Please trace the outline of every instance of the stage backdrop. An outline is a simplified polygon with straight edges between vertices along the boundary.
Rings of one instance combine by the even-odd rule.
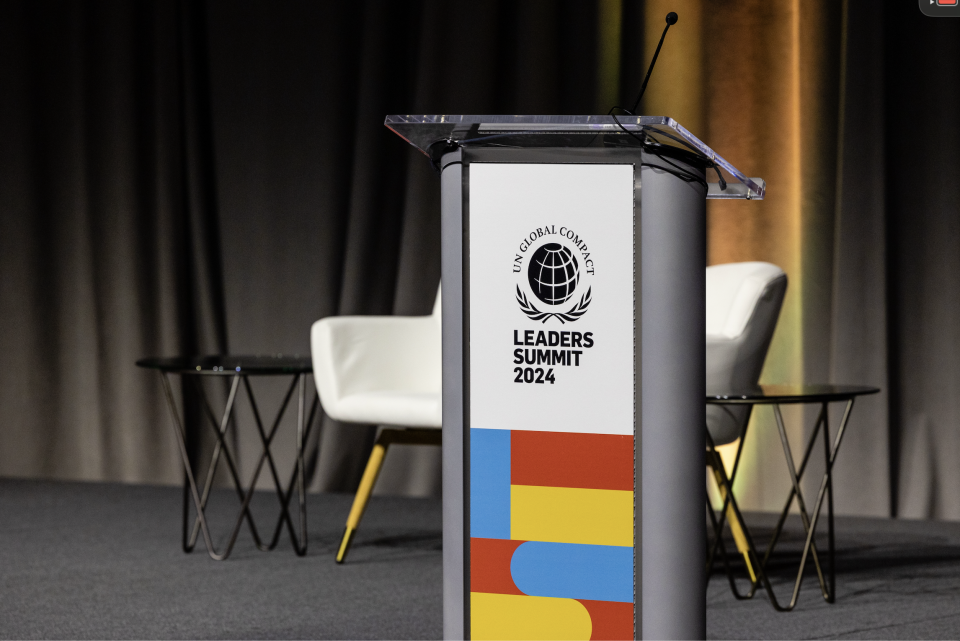
[[[360,3],[24,1],[4,3],[0,25],[0,449],[0,475],[174,483],[181,477],[156,375],[132,367],[139,356],[190,352],[307,353],[310,323],[327,314],[428,314],[439,278],[438,181],[424,159],[381,126],[387,113],[605,113],[613,104],[630,105],[669,10],[678,11],[641,111],[673,116],[745,171],[768,180],[768,197],[763,203],[709,203],[709,263],[762,259],[781,265],[791,278],[786,302],[763,379],[770,382],[824,381],[877,384],[885,393],[858,403],[837,467],[837,508],[842,513],[960,518],[960,331],[955,310],[960,304],[960,231],[956,111],[960,69],[935,62],[958,58],[960,21],[925,18],[912,3],[814,0],[674,1],[364,2]],[[745,507],[775,509],[789,486],[771,416],[761,411],[755,417],[739,487]],[[355,487],[376,429],[324,422],[314,488],[346,490]],[[378,490],[428,495],[439,490],[439,452],[428,447],[393,450]],[[247,433],[236,442],[248,469],[257,439]],[[280,400],[271,385],[261,384],[267,412]],[[788,413],[796,437],[806,417]]]

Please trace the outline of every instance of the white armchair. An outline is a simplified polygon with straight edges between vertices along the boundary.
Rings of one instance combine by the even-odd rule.
[[[712,266],[706,269],[706,385],[708,390],[745,390],[757,385],[767,352],[775,330],[787,285],[787,276],[778,266],[762,262],[746,262]],[[739,449],[730,478],[715,446],[733,442],[744,435],[752,406],[707,404],[706,408],[707,448],[707,461],[726,506],[725,515],[739,552],[743,557],[752,580],[756,583],[756,574],[750,557],[748,535],[730,488],[739,462]],[[719,523],[715,521],[716,537],[721,535]]]
[[[388,426],[380,431],[359,486],[336,558],[338,564],[344,561],[383,463],[387,450],[391,444],[441,445],[441,342],[440,295],[438,291],[432,315],[420,317],[375,316],[326,318],[315,322],[310,333],[315,382],[324,411],[338,421]]]
[[[787,276],[778,266],[761,262],[745,262],[712,266],[706,269],[706,381],[708,389],[746,389],[757,384],[778,319],[787,284]],[[715,445],[730,443],[738,438],[749,416],[749,406],[737,406],[707,405],[707,427]]]

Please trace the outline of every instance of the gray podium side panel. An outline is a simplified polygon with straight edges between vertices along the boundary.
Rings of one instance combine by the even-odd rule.
[[[643,626],[643,599],[642,562],[643,534],[642,519],[643,515],[642,462],[643,443],[642,418],[642,377],[643,347],[641,337],[642,308],[643,300],[641,291],[642,283],[642,261],[640,253],[642,249],[642,156],[634,164],[634,331],[634,572],[634,639],[642,638],[641,633]]]
[[[706,630],[704,577],[705,541],[705,266],[706,248],[705,193],[703,186],[683,181],[659,169],[642,168],[641,244],[641,395],[641,436],[642,539],[641,582],[642,639],[704,639]],[[645,156],[645,162],[658,162]]]
[[[445,639],[465,639],[465,607],[467,592],[464,581],[465,551],[464,459],[465,455],[463,435],[464,409],[463,391],[464,387],[463,282],[463,241],[462,210],[463,196],[461,152],[457,151],[443,157],[441,178],[442,352],[442,383],[443,405],[442,410],[443,558],[443,635]]]

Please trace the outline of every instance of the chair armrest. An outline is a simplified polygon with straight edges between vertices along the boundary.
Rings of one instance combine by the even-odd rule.
[[[315,379],[321,400],[325,408],[333,406],[341,399],[352,394],[380,391],[440,394],[441,387],[441,331],[438,319],[430,316],[415,317],[356,316],[325,318],[314,323],[311,332],[311,346]]]

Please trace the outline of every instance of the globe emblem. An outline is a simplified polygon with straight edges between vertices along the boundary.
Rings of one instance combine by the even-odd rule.
[[[549,243],[543,245],[534,252],[529,263],[528,273],[529,283],[532,291],[539,300],[548,305],[559,305],[571,298],[579,280],[579,266],[575,257],[570,249],[557,243]]]

